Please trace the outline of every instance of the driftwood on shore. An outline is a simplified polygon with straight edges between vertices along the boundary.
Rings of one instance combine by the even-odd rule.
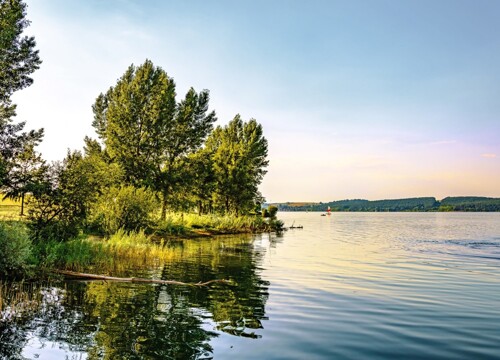
[[[150,279],[140,278],[130,277],[132,278],[115,277],[100,275],[85,273],[76,272],[63,270],[56,270],[53,272],[71,277],[74,277],[83,279],[94,280],[117,281],[125,282],[142,283],[170,284],[172,285],[195,286],[207,286],[213,283],[223,283],[230,284],[230,280],[219,279],[211,280],[204,282],[192,283],[188,283],[172,280]]]

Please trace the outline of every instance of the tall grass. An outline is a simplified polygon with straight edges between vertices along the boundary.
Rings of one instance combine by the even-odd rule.
[[[143,231],[135,232],[127,232],[121,230],[108,238],[82,237],[65,242],[48,241],[35,245],[36,258],[43,259],[38,265],[40,268],[49,270],[54,269],[69,270],[82,272],[91,271],[102,273],[111,273],[122,272],[130,268],[140,267],[152,262],[163,262],[172,258],[173,251],[164,245],[163,241],[155,241],[151,235],[146,235]]]
[[[29,268],[29,262],[32,250],[32,245],[26,225],[24,223],[13,221],[7,222],[3,220],[0,224],[0,276],[7,277],[14,277],[24,274]]]
[[[31,314],[37,310],[42,300],[43,295],[41,292],[41,285],[33,283],[18,282],[8,283],[0,281],[0,323],[5,322],[10,322],[20,318],[22,318]]]
[[[194,233],[202,234],[205,233],[210,235],[225,234],[252,233],[262,231],[275,231],[273,220],[267,221],[259,216],[250,216],[220,215],[208,214],[206,215],[169,213],[164,221],[160,222],[156,230],[158,235],[188,235]]]

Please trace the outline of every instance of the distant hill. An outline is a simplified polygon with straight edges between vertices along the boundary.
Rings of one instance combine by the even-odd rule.
[[[270,204],[278,207],[279,211],[320,211],[325,212],[329,206],[332,211],[354,211],[377,212],[419,211],[487,211],[491,212],[496,211],[500,211],[500,198],[478,197],[469,196],[471,197],[447,197],[440,201],[433,197],[428,197],[397,199],[379,200],[372,201],[360,199],[333,201],[323,203],[291,202]]]

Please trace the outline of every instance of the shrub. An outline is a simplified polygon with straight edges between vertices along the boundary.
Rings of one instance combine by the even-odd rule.
[[[270,219],[271,218],[275,218],[277,214],[278,210],[277,206],[273,205],[270,205],[268,209]]]
[[[80,222],[73,219],[56,219],[46,222],[42,220],[31,218],[31,222],[29,224],[32,236],[35,242],[52,241],[60,242],[61,241],[67,241],[76,237],[79,233]]]
[[[150,227],[152,222],[152,214],[158,207],[157,201],[154,194],[149,190],[141,188],[138,189],[131,186],[123,186],[119,187],[111,187],[108,192],[100,196],[91,210],[91,214],[89,220],[89,225],[95,230],[108,234],[112,234],[121,229],[128,231],[136,231]]]
[[[25,225],[21,223],[15,222],[8,223],[6,222],[0,222],[0,276],[7,276],[14,277],[18,275],[22,275],[27,269],[31,252],[31,241]]]

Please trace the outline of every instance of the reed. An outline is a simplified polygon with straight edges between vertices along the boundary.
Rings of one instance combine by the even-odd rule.
[[[195,233],[220,234],[254,233],[260,231],[268,231],[268,224],[259,216],[214,215],[214,214],[199,215],[197,214],[171,213],[166,215],[166,219],[159,224],[155,232],[160,235],[189,235]]]
[[[11,322],[27,317],[37,311],[43,299],[43,294],[41,290],[44,285],[28,282],[4,282],[0,281],[0,323]]]
[[[36,257],[44,260],[38,264],[40,268],[49,270],[54,269],[77,271],[93,271],[101,273],[111,273],[122,272],[130,268],[139,267],[156,262],[162,262],[172,259],[173,250],[165,246],[165,241],[155,241],[151,235],[146,235],[143,231],[135,232],[127,232],[120,230],[109,238],[87,237],[82,237],[66,242],[47,241],[36,246]]]

